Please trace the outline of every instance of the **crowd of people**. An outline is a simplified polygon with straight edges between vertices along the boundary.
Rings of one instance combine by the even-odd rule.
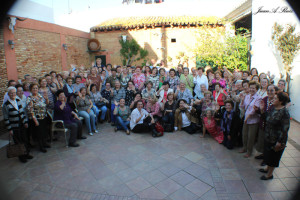
[[[101,59],[97,59],[95,63],[87,70],[83,66],[60,73],[52,71],[39,79],[26,74],[23,81],[9,80],[8,85],[8,90],[4,97],[3,106],[3,116],[8,130],[16,143],[25,143],[26,153],[18,157],[22,163],[32,158],[29,150],[35,146],[42,152],[46,153],[49,146],[50,132],[51,120],[63,120],[64,126],[70,130],[69,147],[78,147],[77,139],[87,139],[82,130],[83,122],[86,127],[87,135],[92,136],[98,134],[97,127],[106,122],[111,123],[115,131],[123,130],[126,134],[135,133],[150,132],[153,137],[163,136],[163,132],[184,131],[189,134],[200,133],[200,138],[209,135],[229,149],[238,148],[245,158],[251,157],[255,148],[259,154],[254,158],[263,160],[261,166],[268,166],[259,170],[267,174],[260,178],[264,180],[272,179],[274,168],[278,166],[287,141],[290,119],[288,111],[290,100],[285,90],[285,81],[280,79],[276,85],[270,73],[259,73],[255,67],[248,71],[241,71],[237,69],[231,73],[226,67],[213,71],[210,66],[189,69],[180,65],[175,68],[168,70],[162,66],[123,66],[101,65]]]

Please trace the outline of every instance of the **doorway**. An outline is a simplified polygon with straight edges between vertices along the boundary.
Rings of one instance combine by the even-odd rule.
[[[101,58],[102,62],[101,61],[101,66],[104,66],[102,65],[106,66],[106,55],[97,55],[99,56],[95,56],[95,63],[97,58]]]

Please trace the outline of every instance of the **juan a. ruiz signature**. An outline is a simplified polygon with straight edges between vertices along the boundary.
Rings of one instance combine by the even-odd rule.
[[[292,13],[293,11],[289,8],[287,6],[283,7],[278,7],[270,9],[265,9],[262,5],[261,8],[260,6],[256,12],[254,12],[254,16],[255,15],[259,13]]]

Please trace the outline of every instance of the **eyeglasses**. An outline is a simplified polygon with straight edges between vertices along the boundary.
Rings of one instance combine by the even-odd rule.
[[[267,90],[268,92],[272,92],[276,91],[272,89],[271,90]]]

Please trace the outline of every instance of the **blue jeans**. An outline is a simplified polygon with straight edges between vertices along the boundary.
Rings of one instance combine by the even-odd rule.
[[[170,125],[174,126],[174,115],[171,111],[170,113],[165,113],[167,114],[162,117],[162,121],[167,124],[172,124]]]
[[[86,112],[88,111],[80,111],[78,112],[79,116],[83,117],[85,121],[86,127],[87,125],[88,133],[90,133],[96,130],[96,124],[95,126],[96,118],[96,117],[93,110],[91,109],[89,113]]]
[[[124,121],[120,116],[116,116],[116,121],[117,129],[119,130],[123,130],[127,131],[128,129],[127,125],[128,126],[130,122],[131,121]]]
[[[113,113],[113,112],[115,108],[115,104],[112,103],[111,106],[111,122],[114,123],[115,123],[116,119],[114,114]]]
[[[95,112],[98,120],[99,113],[101,109],[101,114],[100,119],[103,120],[105,119],[105,116],[107,111],[107,107],[106,106],[102,106],[99,111],[99,108],[94,104],[93,108],[92,108],[94,112],[94,114]]]

